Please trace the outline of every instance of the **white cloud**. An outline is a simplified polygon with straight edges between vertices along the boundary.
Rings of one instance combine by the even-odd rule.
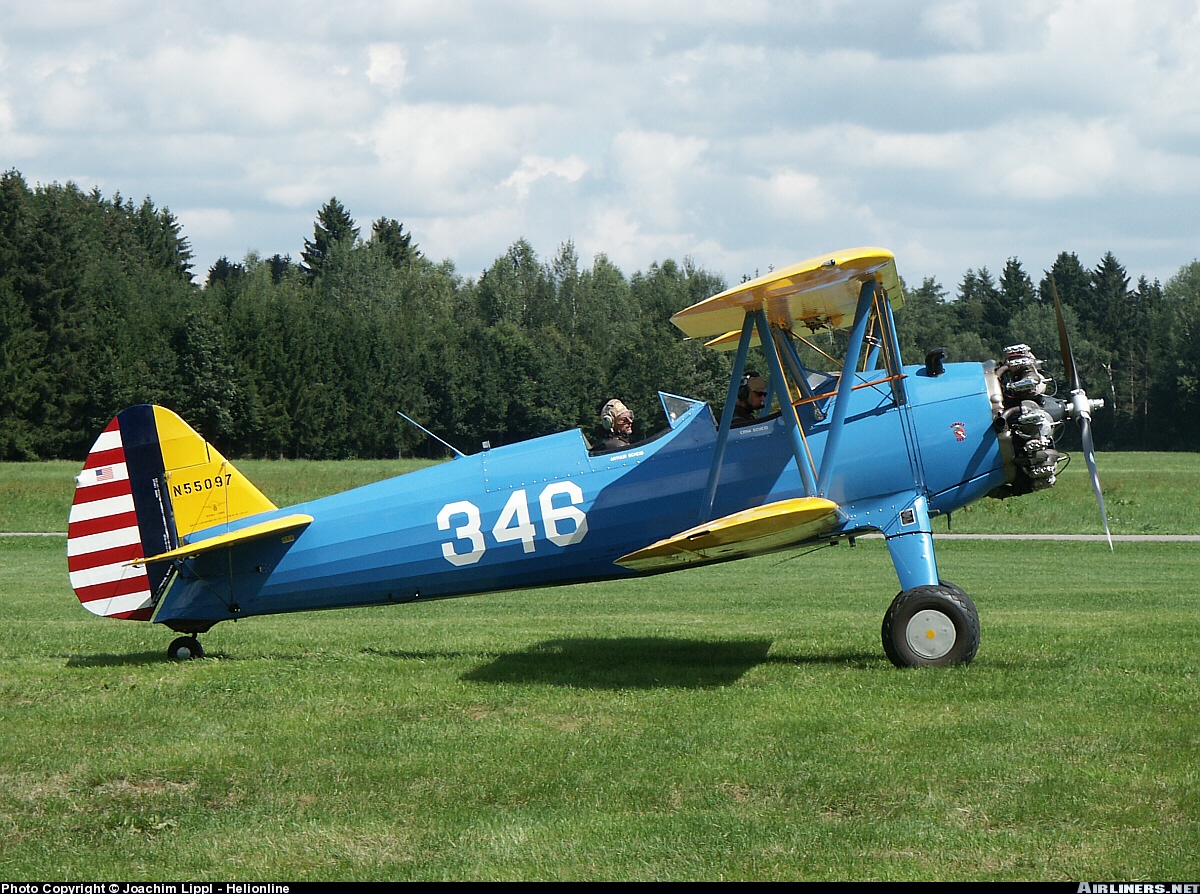
[[[532,185],[548,177],[555,177],[573,183],[579,181],[588,171],[588,164],[576,154],[561,160],[534,154],[528,154],[523,157],[519,167],[502,183],[515,189],[519,199],[528,199]]]
[[[613,185],[618,194],[649,224],[657,228],[673,229],[682,226],[693,190],[702,188],[704,179],[704,156],[709,144],[706,138],[640,130],[622,132],[616,135],[611,145]]]
[[[1027,199],[1043,202],[1074,197],[1099,195],[1112,188],[1120,173],[1119,160],[1133,149],[1125,135],[1104,122],[1034,121],[1019,129],[1006,127],[979,134],[975,142],[979,163],[979,181],[982,191],[998,199],[1010,198]]]
[[[123,22],[138,15],[140,8],[148,5],[142,0],[44,0],[35,4],[13,3],[5,5],[3,12],[5,21],[14,29],[32,33],[61,32],[65,29],[100,32],[115,22]]]
[[[367,48],[369,63],[366,75],[371,84],[378,87],[390,95],[399,92],[404,83],[407,61],[403,46],[397,43],[380,43],[371,45]]]
[[[926,8],[920,16],[922,25],[941,41],[958,49],[979,50],[985,46],[985,37],[982,24],[980,20],[978,3],[973,0],[960,0],[945,4],[935,4]]]
[[[397,190],[423,211],[436,209],[443,213],[471,213],[483,199],[481,195],[509,176],[521,154],[522,133],[535,116],[527,109],[508,110],[482,106],[457,106],[446,104],[416,104],[391,106],[358,137],[378,158],[379,188]]]
[[[646,267],[655,260],[676,259],[694,256],[701,247],[699,240],[689,235],[668,229],[658,229],[646,226],[643,218],[624,207],[598,208],[592,212],[582,237],[576,241],[581,257],[593,257],[598,254],[604,254],[614,263],[628,274]],[[645,260],[648,248],[652,259]],[[715,247],[709,242],[708,249]]]
[[[190,236],[207,243],[220,241],[234,236],[236,232],[235,215],[229,208],[185,208],[175,212],[177,218]],[[237,260],[241,253],[231,251],[232,259]]]
[[[184,127],[252,128],[256,131],[305,130],[317,119],[326,124],[349,124],[369,106],[345,73],[349,69],[337,63],[340,55],[316,48],[285,51],[266,40],[231,34],[196,45],[178,44],[160,48],[143,66],[130,73],[131,88],[144,99],[156,118]]]

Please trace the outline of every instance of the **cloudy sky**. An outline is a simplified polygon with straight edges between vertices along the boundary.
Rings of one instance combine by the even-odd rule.
[[[192,246],[197,279],[221,256],[300,254],[321,205],[336,195],[366,233],[379,216],[401,220],[425,254],[475,278],[521,236],[547,261],[570,239],[585,266],[602,251],[629,275],[665,258],[690,259],[729,281],[842,247],[877,244],[894,250],[902,276],[913,286],[932,275],[952,293],[967,268],[999,270],[1014,255],[1036,279],[1060,251],[1075,251],[1088,268],[1111,250],[1132,275],[1166,280],[1200,251],[1200,0],[736,0],[526,0],[519,2],[452,0],[188,0],[0,0],[0,169],[17,169],[31,185],[66,182],[170,208]]]

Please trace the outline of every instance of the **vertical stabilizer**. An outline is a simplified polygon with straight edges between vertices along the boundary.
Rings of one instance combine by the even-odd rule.
[[[123,410],[98,437],[79,476],[69,520],[67,553],[70,583],[84,606],[97,615],[133,620],[150,620],[162,585],[172,569],[172,565],[133,565],[134,561],[175,549],[189,534],[276,508],[257,488],[175,413],[158,406],[140,405]]]

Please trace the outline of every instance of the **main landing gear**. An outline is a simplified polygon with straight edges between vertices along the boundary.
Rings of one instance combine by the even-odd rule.
[[[168,659],[175,661],[184,661],[203,657],[203,650],[198,639],[193,636],[181,636],[172,641],[167,651]]]
[[[918,586],[898,594],[885,614],[881,631],[883,648],[890,661],[898,667],[940,666],[969,663],[978,651],[980,631],[978,613],[971,599],[958,586],[940,580],[938,585]]]

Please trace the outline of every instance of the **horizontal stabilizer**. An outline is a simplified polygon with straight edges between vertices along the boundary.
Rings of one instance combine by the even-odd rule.
[[[666,570],[684,565],[744,557],[779,550],[819,536],[835,527],[841,518],[837,503],[822,498],[802,497],[767,504],[738,512],[697,526],[617,559],[616,564],[638,571]]]
[[[143,559],[136,559],[130,564],[137,565],[163,562],[181,558],[189,558],[224,548],[278,534],[283,534],[305,527],[313,521],[313,516],[302,514],[295,514],[244,527],[235,531],[187,544],[178,548]]]

